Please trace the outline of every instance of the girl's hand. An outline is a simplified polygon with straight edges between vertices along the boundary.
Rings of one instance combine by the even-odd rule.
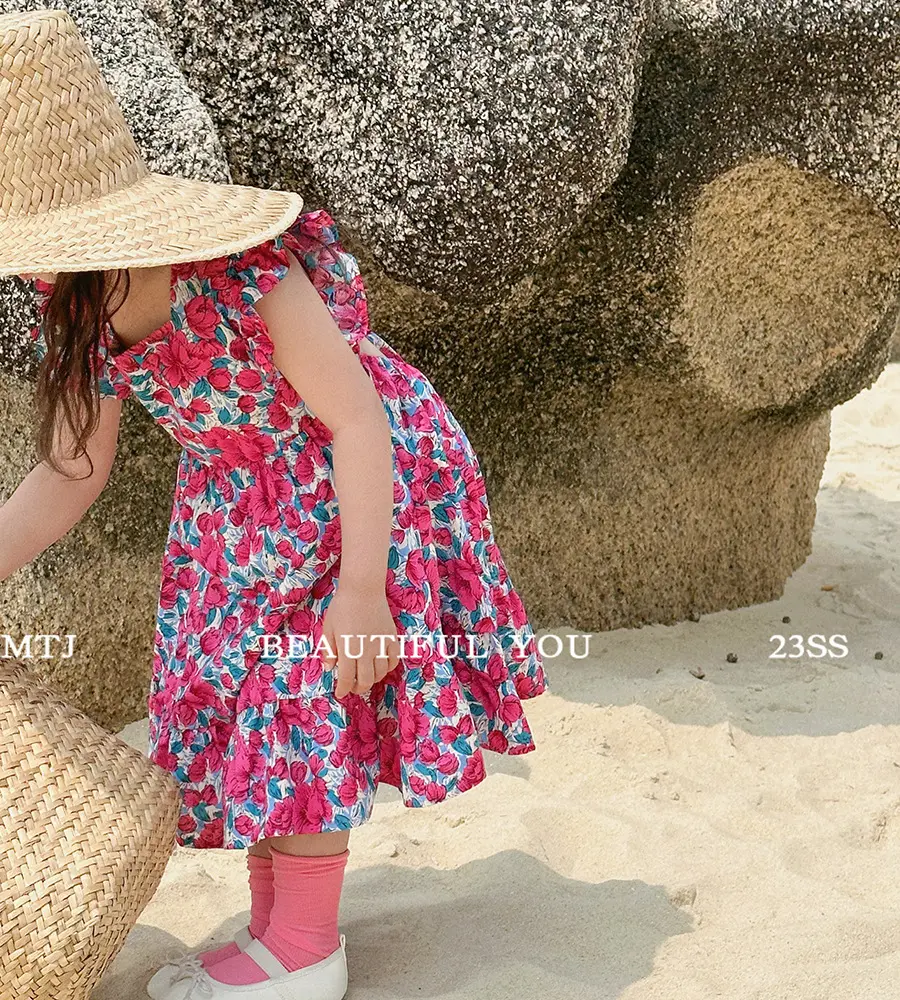
[[[349,693],[363,694],[399,664],[400,645],[383,586],[379,590],[362,588],[338,581],[337,589],[327,608],[323,623],[323,636],[336,655],[331,656],[326,648],[322,648],[322,659],[325,669],[337,669],[339,673],[334,695],[339,698]],[[391,638],[379,638],[385,635]]]

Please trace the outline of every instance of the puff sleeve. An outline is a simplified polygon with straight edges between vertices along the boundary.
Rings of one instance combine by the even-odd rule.
[[[242,298],[245,303],[254,304],[283,279],[289,271],[290,263],[285,244],[284,233],[259,245],[230,256],[228,270],[231,277],[238,282]]]
[[[244,303],[253,305],[288,274],[290,263],[288,250],[295,256],[331,313],[338,327],[351,344],[367,334],[370,328],[366,290],[357,259],[344,248],[335,220],[323,208],[309,212],[303,212],[282,234],[251,249],[232,255],[230,273],[238,281]]]

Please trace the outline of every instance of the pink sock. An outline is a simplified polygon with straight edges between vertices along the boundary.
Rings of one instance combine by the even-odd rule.
[[[274,902],[274,882],[272,859],[247,852],[247,861],[251,901],[249,930],[252,937],[261,938],[268,924],[270,911]],[[202,953],[198,956],[206,969],[224,960],[242,954],[236,942],[232,941],[220,948]]]
[[[275,898],[274,875],[273,863],[271,858],[248,854],[247,861],[249,872],[249,882],[251,897],[251,910],[249,928],[252,937],[261,938],[267,928]]]
[[[268,925],[261,938],[262,943],[292,972],[316,963],[327,957],[339,947],[338,910],[349,849],[340,854],[320,857],[292,856],[270,848],[273,866],[275,894]],[[207,970],[213,979],[231,985],[248,985],[266,980],[268,976],[252,958],[242,952],[219,962]]]

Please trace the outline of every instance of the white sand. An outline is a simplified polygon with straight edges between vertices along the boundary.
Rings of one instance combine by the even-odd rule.
[[[490,777],[480,786],[441,804],[415,810],[402,807],[395,789],[381,786],[372,822],[353,833],[341,915],[351,974],[350,1000],[393,998],[567,1000],[580,997],[631,1000],[880,1000],[898,995],[900,956],[900,364],[891,364],[875,386],[834,412],[831,451],[821,487],[812,557],[788,582],[783,599],[690,622],[594,635],[589,660],[550,659],[546,665],[553,691],[525,704],[539,750],[518,758],[486,754]],[[136,1000],[168,949],[226,940],[247,918],[244,852],[178,850],[160,887],[95,996],[95,1000]],[[842,659],[769,659],[776,633],[846,635],[850,653]],[[127,733],[143,749],[143,725],[134,724]]]

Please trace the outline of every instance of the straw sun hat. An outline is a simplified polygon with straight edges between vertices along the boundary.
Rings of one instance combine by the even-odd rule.
[[[73,19],[64,9],[38,9],[0,16],[0,275],[143,267],[214,258],[247,249],[283,232],[300,212],[303,202],[298,193],[189,179],[152,172],[143,159],[125,119]]]

